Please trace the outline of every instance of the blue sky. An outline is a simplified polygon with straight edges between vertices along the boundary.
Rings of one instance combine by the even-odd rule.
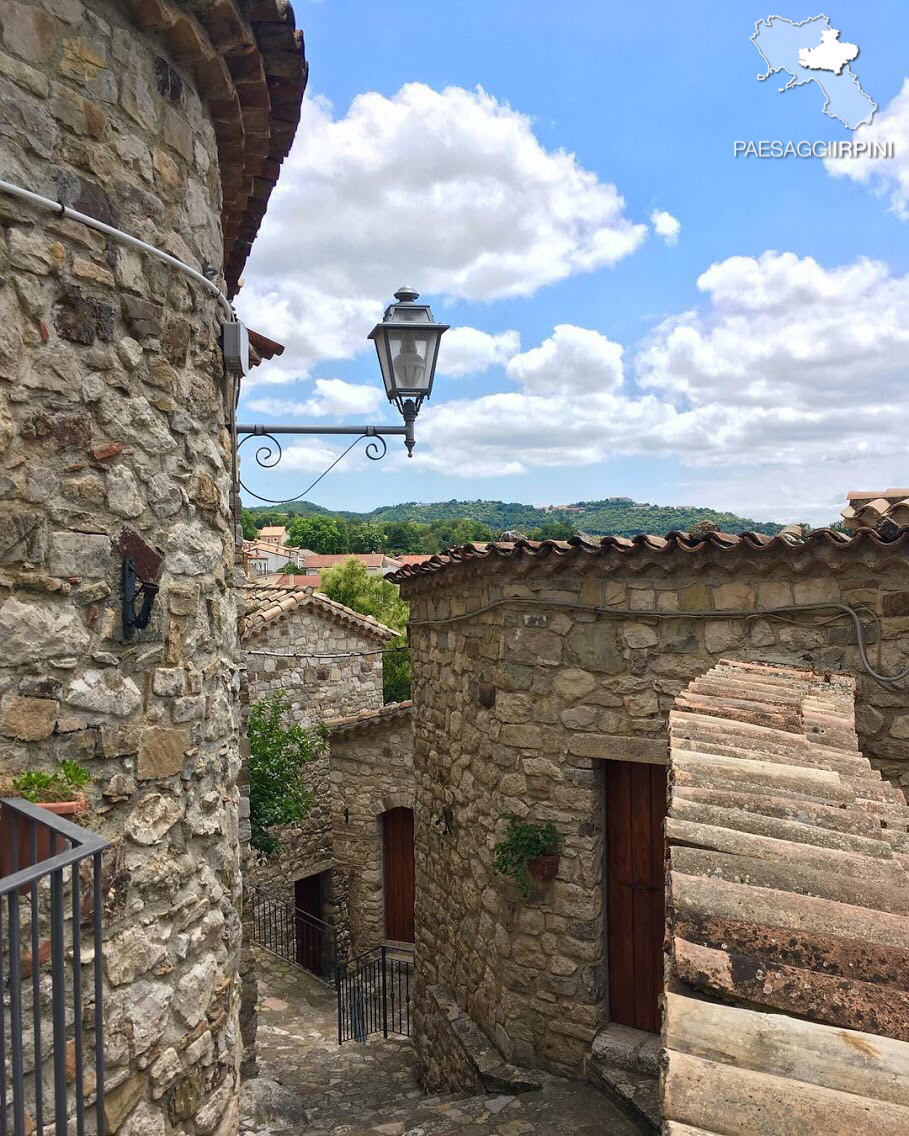
[[[749,37],[769,10],[714,0],[610,6],[583,0],[564,6],[507,0],[397,7],[361,2],[295,0],[312,70],[301,126],[249,264],[238,307],[251,326],[289,345],[284,357],[258,369],[242,394],[240,419],[267,422],[392,422],[367,333],[400,283],[420,289],[452,331],[443,339],[435,395],[417,421],[417,452],[409,463],[393,441],[385,461],[373,464],[356,448],[309,498],[331,508],[367,509],[395,501],[490,497],[544,504],[625,494],[644,501],[729,508],[762,519],[825,521],[837,516],[847,490],[905,485],[905,376],[909,371],[909,87],[903,95],[909,7],[892,2],[823,9],[842,41],[861,48],[850,68],[879,108],[872,125],[853,131],[823,113],[824,96],[814,81],[778,94],[788,75],[757,79],[767,68]],[[735,159],[733,141],[873,139],[895,141],[893,159]],[[281,498],[298,494],[339,451],[330,438],[291,445],[280,472],[265,474],[244,462],[244,479],[253,491]],[[773,10],[796,23],[818,16],[818,9],[784,4]]]

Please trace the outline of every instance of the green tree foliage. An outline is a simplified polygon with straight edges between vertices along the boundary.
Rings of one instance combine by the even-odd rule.
[[[348,525],[348,538],[346,551],[359,554],[379,553],[383,551],[387,545],[387,536],[381,525],[368,522],[355,522]]]
[[[660,535],[676,530],[688,531],[701,521],[712,521],[722,532],[739,533],[751,530],[775,535],[782,526],[705,508],[660,506],[636,503],[625,496],[596,501],[580,502],[567,508],[546,510],[527,505],[494,501],[454,501],[432,504],[413,503],[380,508],[368,514],[342,513],[334,515],[304,503],[288,507],[290,543],[324,553],[366,552],[433,553],[464,543],[497,539],[504,530],[515,529],[537,539],[564,539],[575,533],[632,536],[643,531]],[[252,509],[256,525],[287,523],[288,515]]]
[[[411,521],[383,523],[383,528],[386,536],[387,546],[384,550],[390,553],[409,554],[417,554],[423,551],[422,546],[422,539],[427,527]]]
[[[259,530],[256,525],[256,519],[250,510],[246,508],[241,508],[241,522],[243,537],[247,540],[256,540],[259,536]]]
[[[577,527],[566,521],[548,521],[527,533],[529,539],[540,541],[545,540],[566,540],[577,533]]]
[[[449,521],[436,521],[429,525],[422,538],[420,552],[436,553],[446,549],[474,542],[487,542],[495,540],[499,534],[491,529],[486,524],[466,518]]]
[[[409,612],[408,604],[400,596],[398,587],[383,577],[369,574],[361,563],[352,559],[345,564],[321,573],[319,590],[332,599],[363,614],[369,615],[401,634],[386,644],[386,651],[383,655],[383,696],[386,703],[403,701],[410,698],[411,682],[410,651],[406,647],[405,631]]]
[[[270,697],[257,702],[251,709],[247,726],[250,745],[250,801],[251,843],[259,851],[270,857],[282,847],[273,830],[277,826],[299,823],[311,808],[314,800],[313,795],[302,786],[302,767],[325,750],[325,732],[306,733],[299,725],[286,723],[290,704],[285,692],[277,692]]]
[[[408,605],[400,596],[398,586],[379,575],[371,575],[359,561],[352,559],[344,564],[321,573],[319,590],[330,598],[363,614],[369,615],[396,631],[403,632],[406,627],[408,615]]]
[[[326,516],[296,517],[290,524],[287,538],[289,546],[308,548],[320,554],[342,554],[348,552],[349,526],[343,519]]]

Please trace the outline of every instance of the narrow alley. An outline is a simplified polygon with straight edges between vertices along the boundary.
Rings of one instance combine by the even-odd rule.
[[[371,1039],[366,1043],[337,1045],[335,991],[307,973],[258,947],[260,1076],[245,1085],[241,1100],[241,1131],[259,1136],[304,1136],[317,1133],[348,1136],[510,1136],[638,1136],[639,1129],[590,1084],[545,1076],[543,1091],[514,1095],[424,1097],[416,1080],[413,1047],[407,1039]]]

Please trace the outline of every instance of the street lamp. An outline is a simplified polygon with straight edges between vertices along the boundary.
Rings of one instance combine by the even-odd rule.
[[[365,448],[370,460],[380,460],[388,450],[384,436],[403,436],[410,458],[414,447],[414,422],[424,399],[431,396],[441,337],[450,327],[434,320],[429,305],[416,303],[420,295],[411,288],[402,287],[395,294],[395,302],[386,308],[383,319],[368,336],[375,344],[387,398],[396,405],[404,420],[404,425],[399,427],[354,426],[236,425],[236,435],[245,435],[237,444],[238,450],[250,437],[267,438],[272,445],[262,445],[256,452],[256,461],[262,468],[274,468],[280,461],[283,450],[274,435],[357,435],[342,457],[362,438],[372,439]],[[260,500],[281,504],[253,493],[241,482],[242,489]],[[298,498],[313,489],[314,482]]]

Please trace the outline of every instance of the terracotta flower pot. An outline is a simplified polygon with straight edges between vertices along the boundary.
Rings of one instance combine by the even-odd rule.
[[[0,875],[10,875],[14,869],[14,839],[16,854],[16,871],[31,867],[51,857],[51,831],[39,823],[35,825],[36,853],[32,856],[32,826],[28,819],[17,813],[14,820],[10,809],[3,807],[0,811]],[[80,799],[61,802],[39,803],[40,807],[55,815],[72,818],[84,807],[84,801]],[[57,838],[54,854],[62,852],[65,846],[61,838]],[[23,894],[30,889],[26,886],[20,889]]]
[[[556,877],[561,857],[556,853],[535,858],[528,863],[528,870],[531,877],[536,883],[545,884],[551,883]]]

